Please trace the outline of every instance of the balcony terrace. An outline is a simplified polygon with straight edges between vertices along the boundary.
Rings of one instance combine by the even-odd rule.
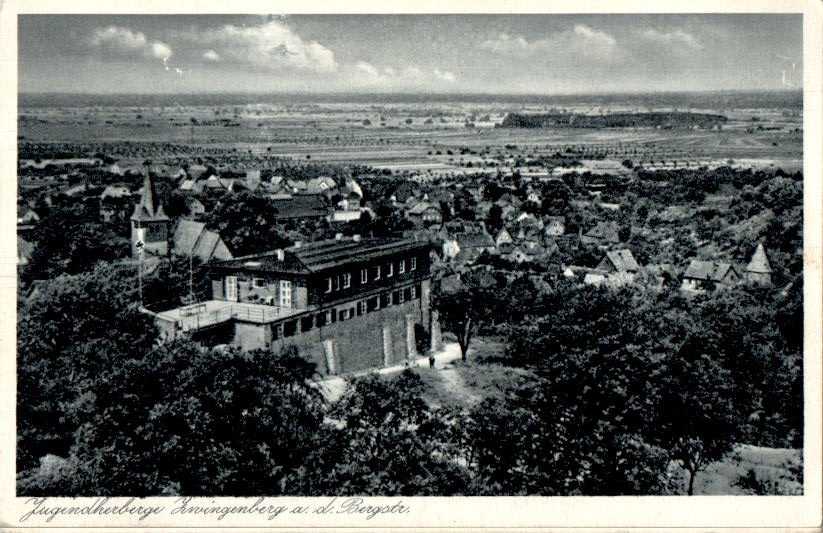
[[[157,319],[176,324],[178,330],[184,332],[197,330],[232,320],[238,320],[260,324],[269,323],[304,312],[306,310],[267,305],[235,302],[220,300],[210,300],[203,302],[187,305],[154,314]]]

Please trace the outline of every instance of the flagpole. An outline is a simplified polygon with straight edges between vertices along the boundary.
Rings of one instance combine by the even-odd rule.
[[[143,241],[138,241],[136,245],[138,252],[138,271],[139,291],[140,307],[143,308],[143,298],[142,275],[143,246]]]

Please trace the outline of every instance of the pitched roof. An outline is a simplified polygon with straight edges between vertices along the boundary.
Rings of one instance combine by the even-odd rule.
[[[426,210],[433,209],[439,212],[441,210],[433,204],[426,202],[419,202],[409,209],[408,209],[407,213],[411,215],[422,215]]]
[[[137,221],[165,221],[169,220],[163,211],[162,206],[158,205],[155,212],[155,204],[156,194],[148,173],[148,171],[145,173],[143,186],[141,192],[140,202],[136,205],[134,213],[130,219]]]
[[[200,222],[185,219],[181,219],[178,224],[173,237],[174,244],[173,251],[178,254],[185,255],[190,255],[194,249],[201,234],[205,228],[205,224]]]
[[[17,236],[17,254],[18,258],[22,258],[26,259],[30,258],[34,248],[33,244],[30,243],[19,236]]]
[[[608,251],[606,255],[617,271],[622,272],[634,272],[639,270],[639,266],[630,250],[626,249],[619,249],[621,250]]]
[[[746,268],[747,272],[760,273],[771,273],[772,271],[763,244],[761,243],[757,246],[756,250]]]
[[[612,223],[601,222],[587,232],[585,236],[605,241],[606,242],[611,242],[615,243],[620,242],[616,225]]]
[[[462,249],[480,247],[494,247],[495,243],[491,236],[487,233],[483,231],[465,231],[455,235],[458,244]]]
[[[730,271],[736,275],[738,273],[731,264],[727,263],[692,259],[684,275],[685,278],[713,281],[722,281]]]
[[[198,257],[201,261],[206,262],[215,257],[215,251],[219,249],[221,258],[232,257],[218,233],[207,229],[203,223],[185,219],[181,219],[175,231],[173,239],[174,243],[173,250],[174,254]]]
[[[274,218],[279,219],[308,218],[317,218],[329,215],[329,209],[326,203],[324,196],[312,194],[300,194],[292,196],[281,196],[271,197],[271,205],[275,208]]]
[[[333,267],[370,261],[375,258],[405,251],[430,248],[430,243],[410,240],[389,238],[373,238],[360,240],[348,239],[338,240],[334,239],[319,241],[290,247],[283,250],[283,260],[279,259],[277,250],[264,253],[240,257],[231,260],[213,263],[214,268],[275,272],[285,272],[305,274],[321,271]]]

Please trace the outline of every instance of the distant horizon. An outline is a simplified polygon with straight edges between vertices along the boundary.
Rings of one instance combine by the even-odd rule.
[[[469,91],[439,92],[413,91],[336,91],[332,90],[314,91],[231,91],[153,92],[96,92],[74,91],[18,91],[18,96],[45,96],[49,95],[74,96],[193,96],[201,95],[212,96],[323,96],[367,96],[371,95],[388,96],[432,96],[437,97],[460,96],[503,96],[526,97],[561,97],[645,95],[712,94],[732,93],[736,94],[779,93],[803,93],[803,88],[785,88],[722,89],[652,90],[626,90],[590,92],[570,92],[550,93],[528,92],[473,92]]]

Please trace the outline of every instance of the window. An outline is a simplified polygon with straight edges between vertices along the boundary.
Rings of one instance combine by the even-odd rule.
[[[344,309],[339,312],[338,317],[339,321],[344,321],[348,319],[349,317],[349,311],[348,309]]]
[[[326,287],[325,293],[330,293],[332,290],[332,277],[331,279],[330,277],[326,279],[327,285],[327,289]]]
[[[333,318],[333,311],[331,310],[327,310],[325,314],[325,324],[330,324],[334,321]]]
[[[412,257],[410,260],[411,264],[410,266],[410,270],[412,271],[416,270],[417,265],[416,264],[416,257]]]
[[[276,340],[284,337],[284,327],[282,323],[281,323],[279,324],[278,324],[274,327],[272,332],[273,336],[273,340]]]
[[[280,306],[290,308],[292,305],[292,295],[291,282],[288,280],[280,280]]]
[[[391,293],[385,293],[381,295],[380,294],[380,299],[381,307],[387,307],[391,306],[392,302],[392,298]]]
[[[399,265],[399,274],[404,274],[405,272],[405,267],[406,263],[404,258],[403,260],[400,260]]]
[[[286,337],[294,336],[297,331],[297,322],[298,321],[295,320],[284,323],[283,328],[283,336]]]
[[[300,322],[301,326],[301,331],[305,332],[311,330],[313,326],[313,317],[314,316],[310,315],[308,316],[302,317]]]
[[[381,279],[381,269],[380,265],[377,265],[375,268],[375,275],[374,280],[377,280]]]
[[[317,327],[321,327],[327,324],[328,322],[327,318],[330,318],[330,314],[328,317],[328,312],[324,312],[326,313],[318,313],[316,316],[316,323]]]
[[[227,276],[225,279],[225,299],[228,301],[237,301],[238,297],[237,290],[237,276]]]
[[[403,303],[405,300],[405,292],[404,290],[400,290],[395,293],[396,301],[396,303]]]
[[[253,288],[265,288],[266,285],[264,280],[261,278],[253,278],[252,283]]]
[[[378,297],[374,297],[366,301],[366,308],[367,312],[371,312],[380,309],[380,298]]]
[[[368,273],[367,269],[361,269],[361,284],[366,284],[368,281]]]
[[[407,287],[402,291],[403,299],[403,300],[407,301],[411,301],[413,297],[412,295],[412,291],[413,287]]]
[[[388,270],[386,276],[387,277],[392,277],[393,275],[393,262],[390,262],[388,265]]]
[[[336,291],[340,290],[340,276],[335,276],[334,279],[334,290]]]
[[[361,316],[367,312],[367,308],[366,303],[365,301],[359,301],[357,305],[357,312],[358,316]]]
[[[410,299],[415,299],[416,297],[416,286],[411,286],[410,291]]]
[[[346,288],[350,288],[351,284],[351,274],[346,272],[343,276],[343,287]]]

